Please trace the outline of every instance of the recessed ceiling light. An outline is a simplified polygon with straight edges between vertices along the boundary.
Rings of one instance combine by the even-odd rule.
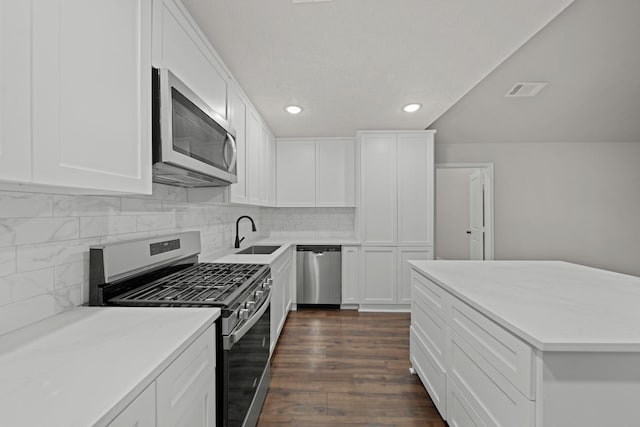
[[[410,113],[418,111],[422,106],[421,104],[417,103],[411,103],[406,105],[402,108],[403,110],[404,111]]]
[[[285,107],[285,110],[289,113],[293,115],[296,115],[302,112],[303,110],[300,106],[294,105],[290,105]]]

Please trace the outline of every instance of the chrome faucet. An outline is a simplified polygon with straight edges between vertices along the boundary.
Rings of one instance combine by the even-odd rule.
[[[245,237],[239,238],[239,222],[244,218],[246,218],[250,220],[252,225],[252,231],[255,232],[257,231],[254,220],[250,217],[250,216],[244,215],[238,218],[236,222],[236,231],[235,244],[235,248],[239,248],[240,247],[240,243],[245,239]]]

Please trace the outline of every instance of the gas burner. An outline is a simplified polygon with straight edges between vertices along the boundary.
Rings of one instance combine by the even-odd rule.
[[[200,263],[184,269],[168,276],[149,283],[142,287],[110,299],[110,303],[120,305],[147,305],[173,303],[177,305],[200,305],[229,306],[242,293],[245,288],[259,272],[264,271],[265,266],[261,265],[224,264],[212,263]]]

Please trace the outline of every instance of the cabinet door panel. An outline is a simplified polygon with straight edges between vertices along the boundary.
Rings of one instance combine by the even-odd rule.
[[[253,111],[247,109],[246,120],[246,147],[247,171],[246,175],[247,179],[247,199],[248,203],[256,205],[260,204],[260,151],[261,129],[259,122]]]
[[[282,140],[277,142],[277,206],[315,206],[315,142],[312,140]]]
[[[447,419],[449,426],[454,427],[487,427],[478,414],[473,410],[468,402],[460,392],[454,382],[450,379],[448,379],[447,386],[447,408],[448,412]]]
[[[445,419],[446,415],[446,376],[444,368],[433,358],[426,344],[412,326],[410,329],[410,358],[414,368],[439,412]]]
[[[102,1],[66,0],[34,2],[33,11],[33,176],[34,183],[126,192],[151,193],[151,0],[124,0]]]
[[[228,112],[230,125],[236,132],[237,156],[237,177],[238,181],[230,186],[230,192],[231,202],[236,203],[245,203],[247,199],[247,190],[246,173],[247,169],[246,158],[246,139],[245,126],[246,120],[245,116],[246,112],[246,108],[244,102],[238,93],[230,88],[229,93],[229,103]]]
[[[5,180],[27,182],[31,181],[31,60],[31,2],[20,0],[2,0],[0,4],[0,94],[0,156],[0,180]]]
[[[433,222],[433,185],[434,181],[433,156],[433,134],[399,134],[397,147],[398,159],[398,246],[432,246]]]
[[[276,141],[274,135],[268,132],[268,140],[269,160],[268,167],[269,171],[268,176],[269,184],[268,201],[267,205],[275,207],[276,205],[276,152],[277,154]]]
[[[267,130],[260,126],[259,149],[260,156],[259,169],[260,205],[265,206],[267,205],[269,188],[268,185],[268,166],[269,160],[268,141]]]
[[[283,307],[284,301],[284,283],[286,280],[282,268],[273,268],[273,272],[272,275],[273,279],[271,287],[271,303],[270,312],[271,316],[270,321],[270,334],[271,336],[270,351],[272,354],[278,339],[280,327],[284,313]]]
[[[211,326],[186,349],[156,380],[157,388],[157,427],[214,427],[216,423],[215,410],[216,406],[215,393],[215,326]]]
[[[364,135],[361,140],[361,216],[362,244],[373,246],[395,245],[397,241],[397,211],[396,188],[397,178],[396,149],[396,136],[392,134],[382,134],[378,135]]]
[[[361,249],[360,300],[360,304],[393,304],[395,301],[395,292],[396,271],[397,262],[396,257],[397,249],[390,247],[364,247]]]
[[[398,273],[397,291],[398,289],[397,302],[400,304],[411,304],[412,300],[411,295],[411,291],[412,287],[411,282],[411,268],[407,261],[410,260],[429,260],[433,259],[433,252],[431,248],[405,247],[402,248],[398,248]]]
[[[342,304],[358,304],[358,280],[359,248],[355,246],[342,246]]]
[[[121,412],[107,427],[156,427],[156,394],[155,383],[153,383],[136,397],[134,401]]]
[[[329,140],[316,140],[316,206],[338,207],[347,206],[354,206],[355,201],[354,198],[355,186],[354,182],[355,158],[355,141],[352,139],[334,139]]]

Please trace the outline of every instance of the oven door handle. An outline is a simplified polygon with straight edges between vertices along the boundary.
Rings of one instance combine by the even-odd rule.
[[[264,301],[259,310],[256,311],[253,316],[244,323],[236,330],[234,332],[223,338],[223,349],[226,350],[230,349],[236,342],[240,341],[247,332],[255,325],[269,307],[270,303],[271,296],[270,293]]]

